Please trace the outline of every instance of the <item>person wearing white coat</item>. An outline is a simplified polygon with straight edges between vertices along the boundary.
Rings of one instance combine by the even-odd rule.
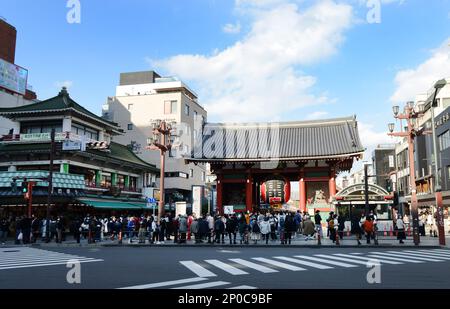
[[[265,220],[260,221],[259,225],[260,225],[261,234],[263,235],[263,241],[265,238],[266,244],[268,244],[269,236],[271,229],[268,216],[263,219]]]

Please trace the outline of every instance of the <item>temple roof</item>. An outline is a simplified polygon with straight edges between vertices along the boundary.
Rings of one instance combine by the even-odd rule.
[[[222,161],[239,162],[250,162],[265,161],[277,158],[281,160],[292,161],[322,160],[333,159],[346,159],[354,157],[361,158],[365,149],[361,143],[358,132],[356,117],[350,117],[322,120],[274,123],[229,124],[221,123],[209,123],[204,126],[202,136],[196,139],[202,141],[201,145],[196,145],[192,155],[187,161],[192,162],[218,162]]]
[[[40,114],[58,114],[68,112],[73,112],[94,122],[103,126],[105,126],[117,133],[122,131],[118,125],[118,124],[107,120],[91,112],[73,100],[69,95],[66,88],[64,86],[57,96],[46,100],[31,104],[17,107],[0,108],[0,116],[8,118],[16,118],[22,116],[27,116],[34,115],[38,118]]]

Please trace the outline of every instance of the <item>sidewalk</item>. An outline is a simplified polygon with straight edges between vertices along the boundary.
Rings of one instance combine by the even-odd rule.
[[[38,241],[38,243],[26,245],[15,245],[13,241],[9,241],[4,245],[0,247],[13,247],[28,246],[45,248],[72,247],[214,247],[244,248],[248,247],[255,248],[316,248],[413,248],[417,247],[426,248],[450,248],[450,237],[446,237],[446,246],[439,246],[438,238],[426,236],[421,238],[421,242],[419,246],[414,245],[412,237],[408,237],[403,244],[399,244],[395,237],[378,237],[379,244],[375,245],[372,240],[370,245],[366,243],[365,239],[360,240],[362,244],[358,246],[355,238],[351,236],[341,240],[339,246],[335,244],[328,238],[322,239],[321,245],[318,245],[316,239],[305,241],[303,237],[293,238],[291,245],[281,245],[279,240],[272,242],[271,241],[266,245],[264,241],[259,241],[256,245],[252,242],[247,245],[241,245],[238,240],[236,245],[230,245],[228,240],[223,244],[209,244],[206,242],[197,244],[192,240],[188,241],[184,244],[173,243],[173,239],[162,244],[149,244],[147,239],[146,244],[139,244],[136,238],[130,244],[128,239],[124,239],[121,245],[117,240],[111,241],[109,239],[94,243],[88,244],[87,240],[83,239],[79,245],[71,237],[67,240],[60,244],[55,242],[47,243]]]

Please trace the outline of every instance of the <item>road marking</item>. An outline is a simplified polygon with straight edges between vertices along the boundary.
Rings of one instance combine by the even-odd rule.
[[[346,254],[332,254],[335,256],[345,257],[349,257],[353,259],[357,259],[364,260],[367,262],[363,262],[367,265],[368,262],[374,260],[373,258],[360,256],[354,256]],[[381,263],[396,265],[404,264],[402,262],[398,262],[379,259],[375,259]]]
[[[355,260],[353,256],[351,259],[347,258],[339,257],[332,255],[315,254],[317,255],[314,255],[323,258],[328,258],[334,260],[342,261],[345,262],[349,262],[362,265],[367,265],[367,262],[364,262],[359,260]]]
[[[450,254],[450,250],[446,249],[434,249],[431,251],[437,251],[445,253]]]
[[[0,270],[14,269],[23,268],[36,267],[45,266],[62,265],[66,265],[68,261],[63,261],[65,262],[46,263],[42,264],[24,265],[8,267],[1,267]],[[91,260],[87,261],[82,261],[81,263],[97,262],[104,261],[102,260]]]
[[[37,264],[35,265],[46,263],[70,261],[78,261],[81,263],[85,261],[95,260],[94,259],[88,258],[75,259],[59,258],[53,258],[51,259],[44,260],[34,261],[16,262],[12,261],[5,263],[4,263],[0,261],[0,268],[4,267],[5,266],[26,265],[32,265]]]
[[[439,256],[450,257],[450,254],[435,252],[431,252],[428,250],[416,250],[414,251],[426,253],[428,255]]]
[[[260,257],[252,258],[252,259],[255,260],[265,263],[281,268],[293,271],[303,271],[307,269],[303,268],[300,267],[296,266],[295,266],[281,262],[274,260]]]
[[[440,256],[438,257],[434,256],[430,256],[420,252],[413,253],[409,253],[409,252],[405,250],[400,253],[409,256],[413,256],[424,257],[434,259],[436,259],[436,261],[443,260],[450,260],[450,257],[446,257]],[[394,251],[388,251],[391,252],[396,252]]]
[[[405,252],[418,255],[421,256],[425,256],[427,257],[440,259],[445,260],[450,260],[450,255],[448,255],[437,253],[424,252],[416,250],[402,250]]]
[[[234,258],[236,259],[228,259],[234,262],[245,266],[249,268],[254,269],[263,273],[274,273],[279,271],[277,270],[275,270],[262,265],[257,264],[249,261],[238,258]]]
[[[343,268],[359,267],[356,265],[354,265],[340,262],[323,259],[317,257],[313,257],[301,255],[296,255],[295,257],[303,259],[312,260],[312,261],[324,263],[333,265],[338,266],[345,267]]]
[[[171,289],[199,289],[208,288],[226,285],[230,284],[229,282],[221,281],[213,281],[215,282],[210,282],[206,283],[184,286],[173,288]]]
[[[207,278],[199,277],[195,277],[193,278],[183,279],[171,281],[161,282],[149,284],[139,285],[120,288],[118,289],[148,289],[161,287],[165,287],[175,285],[197,282],[201,281],[208,280]]]
[[[242,270],[228,264],[220,261],[216,259],[209,259],[211,260],[206,260],[204,261],[220,269],[233,275],[243,275],[250,274]]]
[[[186,267],[200,277],[213,277],[218,276],[202,266],[192,261],[180,261],[180,263]]]
[[[319,264],[311,262],[301,260],[293,258],[280,256],[279,256],[274,257],[274,258],[283,260],[303,265],[308,266],[319,269],[331,269],[334,267]]]
[[[32,258],[34,257],[20,258],[15,258],[1,259],[0,257],[0,263],[5,262],[18,262],[37,261],[41,260],[58,259],[83,259],[87,257],[77,256],[66,256],[50,255],[52,256],[44,257],[40,257]]]
[[[367,256],[370,257],[386,259],[398,261],[409,263],[424,263],[424,261],[408,260],[407,260],[397,257],[384,256],[373,254],[374,255],[370,254]]]
[[[398,253],[394,253],[376,252],[370,252],[372,253],[380,255],[384,255],[398,257],[405,259],[405,261],[411,260],[415,260],[430,261],[439,262],[439,261],[443,262],[443,260],[438,260],[426,258],[421,257],[407,256],[404,254]]]
[[[239,286],[228,288],[229,289],[257,289],[256,287],[245,285],[241,285]]]
[[[390,253],[396,253],[404,255],[408,257],[417,257],[422,259],[426,259],[433,262],[442,262],[445,260],[450,260],[450,258],[448,257],[438,257],[440,258],[432,257],[424,257],[423,254],[419,253],[409,253],[402,251],[387,251]]]

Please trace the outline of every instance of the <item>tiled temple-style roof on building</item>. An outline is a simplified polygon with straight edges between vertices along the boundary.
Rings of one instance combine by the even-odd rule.
[[[343,159],[354,157],[361,158],[365,149],[362,145],[359,137],[356,117],[349,117],[324,120],[289,122],[273,123],[239,124],[205,124],[201,138],[196,139],[202,141],[201,145],[197,145],[191,157],[186,160],[189,162],[254,162],[271,160],[276,158],[282,161],[297,161]]]
[[[115,133],[120,133],[123,131],[119,128],[118,124],[107,120],[94,114],[73,100],[69,95],[68,90],[64,88],[59,92],[58,96],[42,101],[36,103],[23,106],[8,108],[0,108],[0,116],[8,118],[13,118],[22,117],[30,115],[36,116],[41,113],[46,115],[66,113],[73,113],[82,118],[88,118],[88,121],[97,123],[108,128]]]

